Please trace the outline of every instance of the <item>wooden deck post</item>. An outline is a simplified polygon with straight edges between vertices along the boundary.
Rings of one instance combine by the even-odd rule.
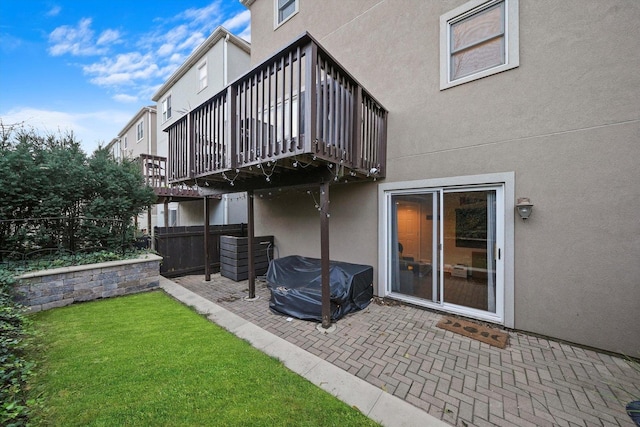
[[[168,228],[169,226],[169,199],[167,198],[165,198],[164,203],[164,227]]]
[[[147,232],[150,236],[151,233],[152,223],[152,208],[150,205],[147,210]]]
[[[247,191],[247,219],[248,251],[248,285],[249,293],[248,298],[253,299],[256,297],[255,292],[255,280],[256,276],[255,272],[254,251],[254,194],[253,190]]]
[[[329,243],[329,183],[323,183],[320,185],[321,227],[321,274],[322,278],[321,283],[322,324],[322,327],[326,329],[331,326],[330,298],[330,266]]]
[[[150,249],[155,249],[154,245],[153,234],[154,236],[152,225],[152,208],[150,205],[147,210],[147,235],[151,238],[149,242],[150,242]]]
[[[204,251],[205,273],[205,281],[211,281],[211,256],[209,248],[210,232],[210,202],[208,197],[204,197]]]

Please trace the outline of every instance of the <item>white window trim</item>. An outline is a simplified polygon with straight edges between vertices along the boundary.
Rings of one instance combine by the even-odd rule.
[[[504,244],[504,285],[503,316],[500,323],[509,328],[515,328],[514,256],[515,184],[515,172],[510,172],[500,173],[407,181],[379,184],[378,189],[378,217],[379,221],[378,258],[378,286],[377,295],[385,297],[388,293],[387,287],[388,267],[387,251],[390,237],[388,200],[387,196],[391,193],[442,187],[452,188],[460,186],[482,186],[500,184],[504,186]],[[479,313],[478,318],[490,321],[496,321],[490,315],[486,317]],[[421,305],[419,301],[410,301],[416,304]]]
[[[295,5],[293,13],[286,18],[280,22],[278,22],[279,12],[278,4],[278,0],[274,0],[274,30],[283,25],[283,24],[287,22],[294,16],[298,13],[299,9],[299,0],[294,0],[294,5]]]
[[[138,143],[144,139],[144,121],[142,120],[136,124],[136,139],[137,143]],[[141,127],[141,132],[138,131],[138,127]],[[139,134],[141,134],[141,137],[138,137]]]
[[[504,0],[505,6],[505,63],[452,81],[450,79],[450,28],[453,23],[503,1],[503,0],[472,0],[445,14],[440,17],[440,89],[442,90],[508,70],[519,66],[519,0]]]
[[[207,58],[201,62],[200,63],[197,68],[197,86],[198,88],[197,93],[198,93],[204,90],[208,87],[208,82],[209,78]],[[204,67],[206,70],[206,74],[205,79],[204,86],[200,87],[201,78],[200,76],[200,72]]]
[[[160,104],[161,116],[162,123],[164,123],[168,121],[172,118],[172,108],[168,113],[166,119],[165,116],[165,104],[168,100],[172,100],[171,99],[172,94],[170,93],[167,95],[162,99]]]

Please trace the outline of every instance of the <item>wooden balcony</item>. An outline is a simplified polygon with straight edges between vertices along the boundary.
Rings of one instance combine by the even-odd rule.
[[[226,88],[167,127],[169,146],[167,169],[168,184],[187,183],[227,191],[251,190],[281,186],[320,183],[340,183],[384,178],[386,162],[386,110],[335,60],[308,34],[304,34],[285,48],[232,83]]]
[[[152,187],[155,193],[158,197],[158,204],[174,198],[175,201],[184,200],[189,200],[202,199],[203,196],[199,193],[197,187],[179,183],[169,183],[166,176],[167,166],[167,162],[165,157],[156,156],[147,154],[141,154],[138,159],[145,181],[148,186]]]

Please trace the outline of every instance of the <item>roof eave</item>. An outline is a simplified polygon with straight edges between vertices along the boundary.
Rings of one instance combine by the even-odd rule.
[[[157,110],[155,104],[150,106],[146,106],[141,108],[125,126],[121,130],[118,134],[118,138],[120,138],[127,133],[128,129],[129,129],[138,121],[143,117],[146,112],[151,112],[156,113]]]
[[[200,46],[193,51],[185,61],[167,80],[156,92],[152,97],[152,101],[156,102],[174,86],[178,80],[184,76],[208,51],[212,47],[221,40],[229,36],[229,41],[250,55],[250,44],[244,40],[236,36],[220,25],[211,34]]]

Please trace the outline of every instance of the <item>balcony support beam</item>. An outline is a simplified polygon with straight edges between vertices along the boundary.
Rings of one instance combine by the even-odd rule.
[[[151,235],[152,225],[152,206],[149,206],[147,209],[147,231],[148,235]]]
[[[329,183],[323,182],[320,186],[321,242],[321,302],[322,324],[322,328],[326,329],[330,328],[331,324],[330,297],[330,263],[329,240]]]
[[[248,286],[249,292],[248,299],[252,300],[256,298],[255,291],[255,280],[256,276],[255,272],[254,249],[254,194],[253,190],[247,191],[247,219],[248,251]]]
[[[211,279],[211,257],[209,241],[210,239],[210,200],[208,197],[204,197],[204,247],[205,277],[205,281],[209,282]]]
[[[169,198],[165,198],[164,203],[164,227],[169,227]]]

